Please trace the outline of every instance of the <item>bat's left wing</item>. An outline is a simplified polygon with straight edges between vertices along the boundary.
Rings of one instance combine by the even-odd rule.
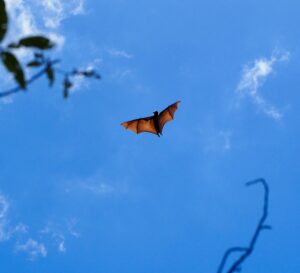
[[[155,128],[153,117],[152,115],[151,117],[147,117],[124,122],[121,125],[125,128],[131,130],[136,133],[138,134],[142,132],[147,132],[151,133],[156,134],[158,133]]]
[[[169,106],[161,112],[160,113],[158,119],[159,126],[160,132],[161,134],[163,129],[163,128],[166,123],[167,122],[174,119],[174,115],[179,105],[180,101],[178,101],[173,104]]]

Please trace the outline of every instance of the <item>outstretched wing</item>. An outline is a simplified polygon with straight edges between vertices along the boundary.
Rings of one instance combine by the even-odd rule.
[[[127,129],[131,130],[136,133],[138,134],[142,132],[147,132],[155,134],[157,134],[154,123],[153,116],[149,117],[147,117],[133,120],[121,123],[122,126]]]
[[[160,132],[161,134],[163,129],[163,128],[167,121],[173,120],[174,116],[175,113],[179,105],[180,101],[178,101],[173,104],[169,106],[161,112],[160,113],[158,119],[159,126]]]

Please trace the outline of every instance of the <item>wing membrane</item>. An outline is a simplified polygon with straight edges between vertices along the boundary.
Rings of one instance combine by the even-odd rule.
[[[142,132],[147,132],[155,134],[157,134],[157,132],[154,125],[153,116],[151,117],[147,117],[124,122],[121,124],[124,128],[128,129],[138,134]]]
[[[174,119],[174,116],[177,109],[179,105],[180,101],[178,101],[173,104],[169,106],[165,109],[159,114],[158,122],[159,124],[160,132],[162,132],[164,125],[169,121]]]

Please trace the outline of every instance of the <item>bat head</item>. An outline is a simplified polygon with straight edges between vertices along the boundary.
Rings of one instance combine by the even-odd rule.
[[[153,112],[154,115],[157,116],[158,116],[158,111]]]

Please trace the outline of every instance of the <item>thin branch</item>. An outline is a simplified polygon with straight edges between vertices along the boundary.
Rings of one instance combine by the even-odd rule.
[[[45,67],[35,74],[32,77],[25,81],[27,87],[29,85],[39,78],[44,74],[46,73],[48,65],[53,65],[59,62],[59,60],[54,60],[50,62],[45,66]],[[3,98],[19,92],[21,91],[25,92],[24,91],[20,86],[17,86],[13,88],[2,92],[0,92],[0,98]]]
[[[228,249],[225,253],[223,257],[219,267],[217,273],[222,273],[223,270],[225,265],[228,258],[231,254],[231,253],[236,252],[245,252],[249,249],[241,247],[231,247],[233,248]]]
[[[249,186],[260,183],[263,185],[264,189],[264,199],[263,212],[261,217],[258,223],[254,233],[252,237],[248,247],[245,248],[241,247],[234,247],[227,250],[224,255],[221,262],[219,267],[217,273],[222,273],[225,265],[231,253],[238,252],[243,252],[239,258],[230,266],[228,271],[226,272],[229,273],[233,273],[241,270],[241,267],[243,263],[252,253],[254,249],[256,243],[260,234],[262,230],[270,229],[270,226],[264,224],[268,216],[269,194],[269,189],[268,185],[265,180],[266,179],[260,178],[246,183],[246,186]]]

